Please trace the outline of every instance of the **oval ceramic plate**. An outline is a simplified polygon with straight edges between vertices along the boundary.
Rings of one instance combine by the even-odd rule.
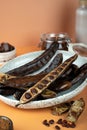
[[[59,93],[58,92],[57,97],[49,99],[43,100],[41,100],[37,101],[37,100],[29,102],[29,103],[23,105],[23,104],[18,107],[19,108],[28,109],[43,108],[52,106],[57,104],[62,103],[70,99],[78,94],[86,87],[87,83],[87,78],[85,81],[81,83],[81,85],[74,86],[67,90]],[[38,56],[42,53],[44,52],[42,51],[38,51],[36,52],[28,53],[17,57],[5,64],[0,70],[0,72],[4,72],[4,73],[12,69],[22,65],[32,60]],[[16,103],[17,105],[19,101],[16,100],[16,98],[15,100],[13,96],[9,96],[7,97],[0,95],[0,100],[9,105],[15,107]],[[75,54],[68,51],[57,51],[56,55],[58,53],[62,53],[63,55],[63,61],[74,55]],[[78,57],[74,63],[75,64],[79,66],[79,67],[85,63],[87,63],[87,59],[83,58],[85,57],[78,56]],[[48,63],[48,64],[40,70],[35,73],[33,74],[35,74],[44,69],[48,66],[49,62]]]

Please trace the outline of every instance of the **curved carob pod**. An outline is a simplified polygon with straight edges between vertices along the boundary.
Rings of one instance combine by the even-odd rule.
[[[51,61],[50,60],[54,55],[58,49],[58,44],[55,40],[54,44],[53,42],[50,47],[46,50],[39,56],[30,62],[27,63],[19,67],[9,71],[6,73],[14,76],[23,76],[28,75],[40,69],[45,65],[49,62],[47,61]]]
[[[14,88],[22,88],[20,89],[24,88],[28,87],[28,88],[32,86],[44,77],[46,74],[39,74],[30,76],[19,77],[13,78],[5,81],[2,83],[6,86],[4,87],[8,86]]]
[[[29,88],[21,88],[23,89],[19,88],[15,88],[5,85],[1,83],[0,84],[0,95],[7,96],[13,95],[16,91],[19,92],[24,92]]]
[[[39,73],[40,74],[46,73],[44,74],[46,74],[53,70],[55,68],[62,63],[63,59],[63,55],[64,54],[60,53],[56,55],[48,67]]]
[[[16,89],[9,87],[1,87],[0,90],[0,95],[7,96],[13,95],[16,91]]]
[[[84,64],[80,67],[77,69],[76,74],[78,74],[83,71],[86,70],[87,70],[87,63]]]
[[[80,84],[87,78],[87,64],[82,65],[79,69],[78,69],[75,77],[71,80],[71,84],[73,85]]]
[[[68,67],[70,67],[71,64],[77,59],[78,55],[76,53],[75,55],[69,58],[61,64],[56,68],[49,73],[43,78],[32,87],[30,88],[22,95],[18,104],[16,104],[16,107],[20,106],[19,105],[27,103],[35,98],[40,94],[47,88],[48,88],[51,83],[53,82],[59,77],[66,71]]]
[[[28,76],[16,77],[12,79],[6,80],[3,81],[3,84],[5,84],[11,87],[21,88],[19,87],[23,88],[27,86],[30,87],[34,85],[36,83],[42,78],[49,72],[55,68],[62,63],[63,57],[62,53],[60,53],[56,55],[50,65],[42,72],[38,74],[30,76]]]

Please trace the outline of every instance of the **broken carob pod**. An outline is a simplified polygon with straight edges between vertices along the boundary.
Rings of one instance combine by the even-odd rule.
[[[41,96],[44,98],[42,99],[47,99],[56,97],[57,94],[53,91],[49,89],[44,90],[41,94]]]
[[[72,104],[72,101],[68,102],[65,102],[52,107],[51,109],[51,113],[54,115],[58,115],[56,116],[60,115],[59,116],[69,111],[70,108]]]
[[[46,74],[53,70],[55,68],[62,63],[63,59],[63,57],[62,53],[58,53],[54,58],[48,67],[39,73],[41,74],[45,73]]]
[[[69,127],[74,128],[76,125],[76,123],[78,119],[84,110],[85,106],[85,100],[84,102],[83,98],[79,98],[81,99],[74,101],[70,108],[70,109],[67,116],[66,117],[62,122],[62,126],[65,127],[71,128]]]
[[[50,48],[49,48],[43,52],[40,56],[37,57],[33,60],[23,65],[13,69],[7,72],[7,74],[9,74],[15,76],[23,76],[28,75],[40,69],[45,65],[49,62],[47,61],[51,61],[50,60],[54,55],[58,49],[58,43],[56,41],[52,44],[51,44]]]
[[[8,74],[2,73],[0,73],[0,83],[6,82],[4,81],[11,79],[16,77]]]
[[[78,56],[76,53],[75,55],[71,57],[66,60],[56,68],[49,73],[43,78],[32,87],[27,90],[22,96],[20,99],[19,103],[15,105],[17,106],[15,107],[17,107],[21,104],[23,104],[27,103],[35,98],[40,94],[47,88],[48,88],[51,83],[53,82],[64,73],[77,58]]]
[[[28,87],[28,88],[32,86],[44,77],[46,74],[38,74],[36,75],[28,76],[18,77],[7,80],[3,82],[4,85],[14,88],[24,88]]]

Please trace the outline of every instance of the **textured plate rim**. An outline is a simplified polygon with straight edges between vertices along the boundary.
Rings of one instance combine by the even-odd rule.
[[[73,90],[69,92],[62,95],[60,95],[57,97],[49,99],[38,101],[32,101],[26,104],[22,105],[21,105],[17,108],[28,109],[32,109],[41,108],[50,107],[57,104],[64,102],[70,99],[78,94],[86,87],[87,83],[87,78],[84,82]],[[0,100],[9,105],[15,107],[15,106],[19,101],[12,99],[9,97],[7,97],[0,95]],[[59,53],[62,52],[64,54],[65,52],[66,56],[68,54],[72,55],[75,53],[72,53],[68,51],[69,52],[63,51],[58,51]],[[17,59],[21,57],[23,57],[27,55],[28,56],[31,54],[29,53],[23,55],[21,56],[17,56],[19,57],[15,58],[15,62],[16,60]],[[41,55],[42,51],[37,51],[35,52],[31,52],[35,55],[37,52],[39,54],[40,53]],[[86,63],[87,61],[87,60],[82,57],[81,57]],[[6,67],[6,64],[0,69],[0,70],[4,70],[2,68],[4,68],[5,65]],[[7,64],[10,64],[10,60],[9,62]],[[14,60],[13,58],[12,62]],[[80,59],[80,56],[79,57]]]

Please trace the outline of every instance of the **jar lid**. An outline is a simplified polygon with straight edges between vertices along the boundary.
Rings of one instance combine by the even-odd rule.
[[[87,0],[80,0],[80,5],[87,5]]]

